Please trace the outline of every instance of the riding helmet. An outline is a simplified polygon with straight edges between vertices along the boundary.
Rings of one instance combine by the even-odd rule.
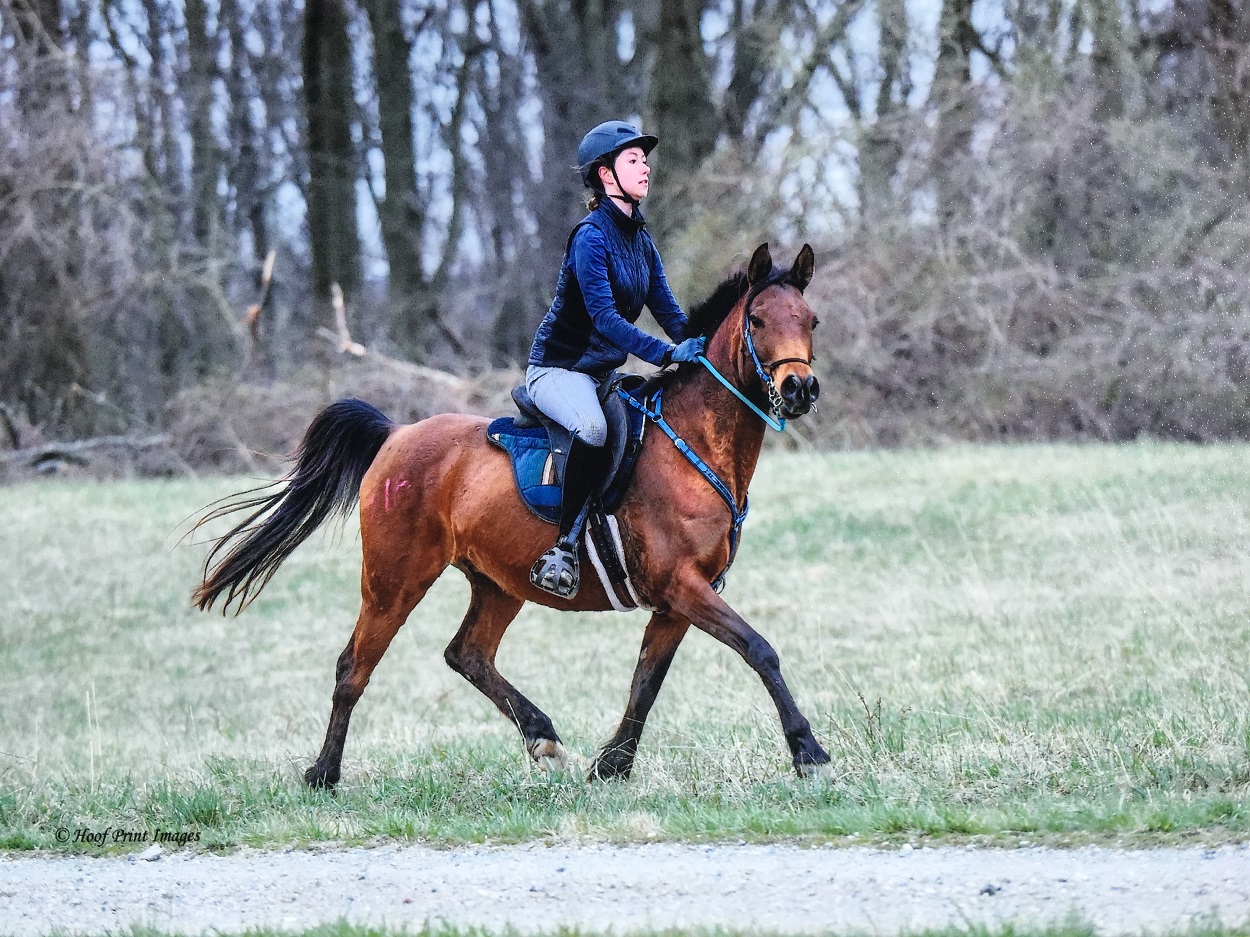
[[[579,145],[577,155],[579,168],[585,184],[589,185],[592,170],[595,164],[604,157],[632,146],[638,146],[647,154],[659,143],[657,137],[640,133],[638,129],[628,122],[617,120],[602,122],[586,134]]]

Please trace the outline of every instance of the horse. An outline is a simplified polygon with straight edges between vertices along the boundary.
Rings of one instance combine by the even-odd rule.
[[[443,655],[447,664],[491,700],[521,733],[528,754],[544,772],[567,770],[567,755],[551,720],[499,673],[494,659],[504,633],[527,601],[567,611],[604,611],[612,608],[601,584],[588,576],[574,599],[561,599],[530,584],[529,571],[535,555],[555,540],[555,528],[529,513],[520,499],[507,454],[488,443],[484,418],[444,413],[401,426],[362,400],[343,400],[326,407],[311,421],[287,476],[213,508],[199,523],[246,510],[247,516],[213,545],[192,602],[207,611],[222,597],[224,615],[234,602],[241,614],[295,548],[331,515],[345,516],[358,501],[362,549],[361,608],[351,637],[338,659],[331,712],[322,750],[303,778],[314,789],[337,785],[351,714],[393,638],[435,581],[451,565],[463,572],[472,587],[469,608]],[[693,362],[661,373],[664,420],[724,483],[726,496],[661,432],[646,432],[632,480],[617,511],[626,562],[642,604],[651,609],[622,722],[590,766],[589,779],[629,778],[647,718],[682,639],[692,625],[733,649],[760,676],[776,707],[795,770],[804,777],[827,772],[830,760],[789,692],[776,651],[711,586],[729,566],[764,437],[763,407],[788,420],[810,411],[820,392],[812,367],[812,332],[818,320],[802,296],[814,273],[814,251],[805,244],[789,270],[774,266],[767,244],[762,244],[747,265],[691,311],[688,333],[706,335],[706,368]]]

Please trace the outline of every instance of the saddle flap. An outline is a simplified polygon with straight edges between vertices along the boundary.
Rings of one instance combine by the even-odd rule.
[[[510,453],[518,486],[527,504],[534,513],[552,524],[557,521],[566,460],[572,441],[571,433],[539,411],[523,386],[513,389],[511,396],[521,416],[500,418],[488,426],[488,439]],[[607,470],[597,492],[603,508],[611,512],[619,503],[630,481],[645,427],[641,414],[628,406],[616,391],[635,392],[645,381],[640,375],[616,375],[599,385],[598,392],[609,429]]]

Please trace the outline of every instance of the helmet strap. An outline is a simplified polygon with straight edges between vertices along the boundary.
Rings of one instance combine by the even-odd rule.
[[[625,190],[617,174],[615,167],[615,162],[620,154],[614,154],[608,167],[613,177],[620,195],[616,196],[609,195],[609,197],[618,197],[627,202],[634,208],[640,207],[640,201],[629,195]]]

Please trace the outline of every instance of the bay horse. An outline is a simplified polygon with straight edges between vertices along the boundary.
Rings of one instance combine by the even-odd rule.
[[[192,601],[205,611],[224,596],[223,610],[246,608],[293,550],[332,514],[345,515],[358,500],[362,548],[361,609],[351,637],[338,659],[329,722],[322,751],[303,777],[309,786],[331,788],[338,782],[351,713],[396,633],[444,569],[455,565],[470,581],[469,611],[443,654],[448,665],[489,698],[521,731],[527,751],[542,770],[566,769],[568,760],[551,720],[499,673],[494,660],[502,637],[526,601],[568,611],[606,611],[612,607],[600,582],[588,576],[574,600],[560,599],[531,585],[528,572],[535,556],[555,539],[555,528],[530,514],[520,499],[507,454],[487,443],[485,418],[448,413],[400,426],[363,401],[343,399],[313,418],[286,477],[213,509],[199,523],[243,510],[249,515],[214,544]],[[751,406],[697,363],[663,373],[663,417],[726,485],[735,510],[671,441],[649,424],[632,482],[617,512],[629,570],[641,601],[651,610],[623,719],[592,765],[591,779],[628,778],[647,717],[680,643],[692,624],[737,652],[762,680],[777,708],[794,767],[802,777],[817,773],[830,762],[783,680],[777,653],[709,584],[732,562],[731,529],[742,514],[764,437],[763,407],[791,420],[809,412],[820,391],[811,367],[814,314],[802,296],[815,270],[812,248],[805,244],[790,269],[776,268],[766,243],[755,251],[745,273],[736,273],[690,314],[689,333],[708,335],[705,358]]]

